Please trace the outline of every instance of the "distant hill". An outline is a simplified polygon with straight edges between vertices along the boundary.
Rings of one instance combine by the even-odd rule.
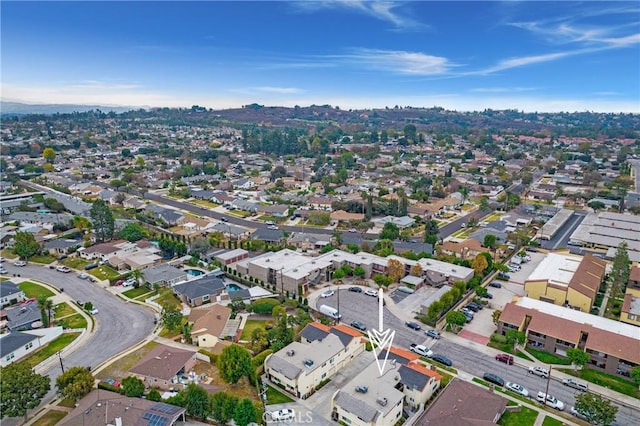
[[[94,105],[57,104],[28,104],[16,102],[12,102],[0,101],[0,114],[7,115],[45,114],[84,112],[95,110],[100,110],[104,112],[108,112],[112,111],[118,113],[126,112],[137,108],[135,107],[117,107]]]

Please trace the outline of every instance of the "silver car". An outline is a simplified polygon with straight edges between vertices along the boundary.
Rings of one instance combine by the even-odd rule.
[[[520,385],[516,383],[511,382],[507,382],[505,386],[505,387],[513,392],[525,397],[529,397],[529,393],[527,389]]]

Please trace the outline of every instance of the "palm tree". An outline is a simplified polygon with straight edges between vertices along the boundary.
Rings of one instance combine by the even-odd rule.
[[[137,269],[134,269],[130,275],[136,280],[136,284],[133,286],[136,287],[136,288],[140,286],[141,282],[141,281],[144,277],[144,273],[141,271]]]
[[[45,327],[49,327],[51,323],[51,310],[53,306],[53,302],[45,295],[40,295],[37,299],[38,304],[40,308],[44,325]]]
[[[469,197],[469,188],[466,186],[460,186],[459,189],[459,191],[462,197],[462,201],[464,205],[465,204]]]

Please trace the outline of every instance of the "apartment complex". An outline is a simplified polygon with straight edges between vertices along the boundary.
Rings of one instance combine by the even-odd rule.
[[[623,242],[627,243],[629,259],[633,262],[640,262],[640,217],[634,215],[609,212],[602,212],[597,214],[593,213],[588,214],[580,225],[571,236],[571,240],[585,247],[596,249],[605,250],[607,258],[614,258],[616,248]]]
[[[525,297],[522,297],[513,302],[508,303],[503,310],[498,323],[497,332],[504,335],[509,328],[525,332],[527,336],[527,345],[539,349],[561,356],[566,356],[566,350],[570,348],[579,348],[590,354],[589,366],[603,370],[608,373],[628,376],[632,368],[640,364],[640,333],[638,327],[568,308]]]
[[[587,253],[584,257],[551,253],[549,253],[524,282],[525,290],[528,297],[558,305],[565,305],[586,312],[590,312],[596,297],[597,293],[606,273],[606,261]]]
[[[343,325],[328,327],[318,323],[310,323],[301,331],[301,342],[293,342],[286,347],[275,353],[268,356],[265,360],[265,371],[269,379],[296,397],[305,399],[314,393],[319,384],[323,381],[329,379],[358,355],[364,351],[365,342],[361,334],[353,329]]]

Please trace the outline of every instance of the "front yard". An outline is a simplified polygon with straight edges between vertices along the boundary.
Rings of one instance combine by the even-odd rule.
[[[65,333],[60,336],[49,343],[47,345],[23,360],[18,362],[33,367],[52,356],[63,349],[76,339],[81,333]]]
[[[536,419],[538,415],[538,412],[530,408],[526,407],[521,407],[521,410],[518,412],[505,412],[502,416],[498,422],[498,425],[505,426],[530,426],[535,424]]]
[[[28,261],[33,263],[48,264],[53,262],[56,261],[56,257],[49,255],[34,255],[29,258]]]
[[[131,289],[124,292],[122,294],[127,297],[132,299],[136,299],[138,297],[143,295],[148,294],[151,296],[151,293],[156,293],[152,290],[149,290],[147,287],[143,286],[140,287]]]
[[[61,320],[56,322],[56,325],[71,329],[82,328],[87,328],[87,321],[80,313],[64,318]]]
[[[84,270],[85,266],[86,266],[92,263],[78,257],[69,257],[59,262],[73,269]]]
[[[54,296],[53,292],[47,288],[33,282],[28,281],[20,284],[18,286],[25,294],[26,298],[34,298],[36,299],[42,296],[47,298]]]
[[[124,379],[130,375],[129,370],[134,366],[152,350],[159,344],[155,341],[151,341],[136,351],[122,358],[118,359],[100,372],[96,374],[96,378],[101,379],[105,379],[110,378],[120,380]]]
[[[54,311],[54,319],[58,319],[64,317],[72,315],[76,312],[72,307],[70,307],[68,303],[64,302],[56,305]]]
[[[559,357],[553,354],[548,353],[548,352],[531,348],[526,348],[526,352],[528,353],[544,364],[552,364],[571,365],[571,362],[565,358]]]
[[[54,410],[49,410],[45,415],[38,419],[38,426],[53,426],[60,422],[68,413],[64,411]]]
[[[109,266],[100,266],[89,271],[89,273],[95,277],[100,280],[110,280],[118,278],[121,274],[117,271]]]
[[[584,368],[575,372],[573,369],[561,369],[560,371],[593,383],[597,384],[632,397],[640,399],[640,393],[637,385],[630,381],[618,376],[605,373],[604,372],[589,368]]]

